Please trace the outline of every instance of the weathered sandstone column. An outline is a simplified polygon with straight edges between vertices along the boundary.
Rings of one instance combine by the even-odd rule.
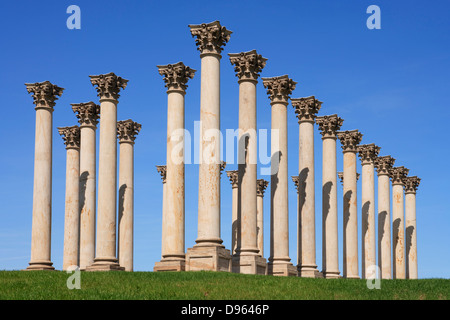
[[[124,89],[129,81],[117,76],[113,72],[108,74],[90,76],[92,85],[97,87],[100,104],[100,116],[101,120],[100,127],[99,152],[98,195],[96,256],[92,265],[86,268],[87,271],[96,271],[125,270],[119,265],[116,253],[116,218],[117,180],[117,106],[120,88]]]
[[[257,173],[256,100],[256,87],[259,75],[266,63],[267,58],[264,58],[254,50],[247,52],[243,52],[236,54],[229,54],[231,63],[234,67],[239,85],[239,131],[238,154],[238,176],[241,222],[241,241],[240,245],[237,249],[232,261],[232,271],[237,273],[258,274],[266,274],[266,260],[259,255],[259,250],[257,244]]]
[[[416,192],[419,185],[421,179],[416,176],[412,176],[410,177],[406,177],[405,182],[405,231],[406,253],[406,279],[418,279],[417,251],[416,214]]]
[[[357,145],[361,142],[362,134],[357,130],[348,131],[338,132],[337,135],[341,142],[344,156],[343,165],[344,169],[343,172],[344,214],[344,231],[343,244],[344,248],[343,253],[343,276],[346,278],[359,278],[358,250],[357,199],[357,187],[356,160]]]
[[[288,165],[287,134],[287,108],[289,96],[295,88],[296,83],[286,75],[282,76],[269,78],[262,78],[264,87],[267,89],[272,108],[272,120],[271,129],[279,134],[277,140],[272,134],[271,145],[271,207],[271,249],[268,266],[268,274],[272,275],[287,276],[298,276],[297,270],[290,261],[289,253],[288,200]]]
[[[189,25],[193,37],[195,37],[201,60],[201,72],[200,125],[201,129],[200,140],[199,189],[198,222],[198,236],[195,246],[187,250],[186,257],[186,270],[200,270],[231,271],[231,256],[229,250],[225,249],[220,234],[220,67],[221,51],[229,39],[232,32],[221,26],[219,20],[208,24]]]
[[[376,159],[379,152],[380,148],[374,144],[357,145],[357,149],[362,165],[362,192],[361,196],[362,202],[362,214],[361,218],[362,232],[362,255],[361,259],[362,263],[361,272],[362,278],[366,280],[367,270],[372,266],[376,266],[376,252],[375,219],[375,192],[374,169],[374,162]]]
[[[332,115],[317,117],[315,122],[318,124],[320,132],[322,136],[323,145],[322,168],[322,260],[323,265],[322,272],[324,278],[340,278],[339,274],[338,233],[337,198],[337,179],[336,174],[337,170],[336,161],[336,133],[343,124],[343,120],[335,114]]]
[[[167,88],[168,101],[167,116],[167,150],[166,157],[167,161],[166,194],[166,222],[170,227],[165,237],[166,252],[161,261],[156,263],[154,271],[185,271],[185,169],[184,158],[185,100],[185,96],[188,80],[194,77],[196,71],[186,66],[181,62],[175,64],[163,65],[158,66],[159,72],[164,78],[163,79]]]
[[[404,193],[403,188],[405,183],[405,179],[409,171],[410,170],[402,166],[400,167],[393,167],[390,171],[390,176],[392,183],[392,197],[393,201],[392,208],[392,236],[393,266],[392,264],[393,272],[393,279],[405,279],[406,277],[405,259],[404,232]]]
[[[66,182],[65,205],[64,239],[63,264],[63,270],[67,270],[71,266],[79,266],[79,229],[80,225],[79,214],[79,192],[80,160],[80,128],[77,126],[68,127],[58,128],[58,130],[63,139],[66,146]]]
[[[391,246],[390,201],[390,187],[389,172],[394,164],[395,159],[390,156],[384,156],[376,158],[375,165],[377,169],[378,181],[378,264],[380,271],[380,278],[385,279],[391,279],[392,275],[391,260]]]
[[[119,166],[119,188],[118,211],[118,254],[120,266],[125,268],[125,271],[133,271],[134,227],[134,143],[136,136],[141,129],[141,124],[131,120],[117,121],[117,133],[120,147]]]
[[[166,210],[167,206],[166,201],[166,193],[167,195],[166,186],[166,179],[167,173],[166,166],[164,165],[158,165],[156,166],[158,173],[160,173],[163,185],[162,217],[162,232],[161,253],[161,260],[165,254],[165,245],[166,239],[165,235],[167,232],[166,230],[168,226],[167,227],[166,218]]]
[[[28,92],[31,93],[34,101],[36,113],[35,140],[34,176],[33,197],[32,230],[31,251],[31,259],[26,270],[54,270],[51,260],[51,242],[52,190],[52,125],[53,121],[52,117],[53,109],[55,102],[62,93],[64,89],[45,81],[46,82],[25,84]]]
[[[93,263],[95,255],[95,238],[96,216],[96,132],[100,111],[100,106],[91,101],[87,103],[72,104],[72,108],[78,118],[80,129],[80,175],[79,179],[80,186],[79,193],[80,217],[79,262],[80,270],[84,270]]]
[[[269,182],[263,179],[258,179],[257,182],[257,242],[260,256],[264,258],[264,202],[264,192],[267,187]]]
[[[231,254],[234,255],[238,246],[240,246],[240,231],[241,233],[240,224],[240,215],[238,211],[239,204],[238,199],[239,194],[238,191],[238,170],[233,170],[231,171],[227,171],[227,175],[232,185],[232,223],[231,246]]]
[[[298,263],[297,268],[300,277],[320,277],[316,262],[315,229],[315,181],[314,158],[314,125],[316,116],[321,107],[322,102],[312,96],[307,98],[291,99],[294,108],[297,115],[299,126],[299,182],[298,194],[297,231],[297,253]]]

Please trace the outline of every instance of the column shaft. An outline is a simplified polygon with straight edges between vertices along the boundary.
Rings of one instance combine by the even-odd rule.
[[[407,257],[406,262],[406,279],[418,279],[417,250],[417,246],[416,223],[416,193],[406,192],[405,195],[405,227],[406,253]]]
[[[240,240],[241,238],[240,216],[238,212],[238,193],[239,193],[237,185],[232,187],[232,225],[231,246],[231,254],[235,254],[236,253],[236,249],[241,246]]]
[[[375,232],[375,195],[374,172],[374,165],[372,161],[371,163],[363,163],[362,168],[362,196],[361,194],[362,202],[362,247],[362,279],[366,278],[368,268],[373,268],[376,264],[376,255]]]
[[[378,177],[378,251],[378,263],[381,273],[380,277],[383,279],[391,279],[391,239],[390,194],[390,182],[388,174],[379,174]]]
[[[404,239],[404,199],[403,184],[393,184],[392,188],[393,196],[392,219],[393,219],[392,226],[392,234],[393,256],[393,279],[406,279],[405,259],[404,254],[405,254]]]
[[[259,250],[259,256],[263,257],[264,259],[264,199],[263,195],[258,195],[257,198],[257,246]]]

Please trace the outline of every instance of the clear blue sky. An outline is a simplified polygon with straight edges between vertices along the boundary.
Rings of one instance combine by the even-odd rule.
[[[238,128],[238,84],[227,54],[255,49],[269,60],[261,75],[267,77],[287,74],[298,83],[292,98],[314,95],[323,102],[319,115],[336,114],[344,119],[343,130],[358,129],[364,134],[362,143],[375,143],[381,147],[380,155],[391,155],[422,180],[417,196],[417,221],[419,278],[450,277],[450,209],[448,160],[450,156],[448,138],[450,90],[450,4],[447,0],[425,1],[348,0],[292,1],[133,1],[4,1],[0,2],[0,80],[2,123],[0,130],[2,141],[0,162],[0,269],[24,269],[30,260],[33,178],[35,113],[31,98],[23,83],[49,80],[65,89],[54,110],[52,252],[52,260],[57,270],[62,268],[65,189],[65,147],[55,127],[78,124],[69,104],[98,100],[95,89],[90,83],[88,75],[112,72],[129,80],[128,86],[121,94],[118,110],[118,120],[130,118],[143,124],[135,146],[135,270],[150,271],[161,254],[162,183],[154,165],[165,164],[166,150],[167,99],[163,81],[155,66],[182,61],[192,68],[200,70],[200,57],[187,25],[218,20],[234,33],[223,52],[221,68],[221,130]],[[186,248],[193,247],[197,234],[198,164],[186,165]],[[322,142],[316,129],[316,202],[317,264],[321,270],[321,184]],[[186,97],[186,128],[193,133],[194,121],[199,121],[200,75],[189,81]],[[222,237],[226,246],[230,249],[231,227],[231,186],[224,172],[222,176]],[[288,105],[289,175],[296,175],[298,166],[298,126],[293,108]],[[296,190],[290,180],[290,258],[297,265],[296,230]],[[258,87],[258,129],[270,129],[270,104],[260,81]],[[66,28],[67,6],[75,4],[81,8],[81,30],[70,30]],[[381,7],[381,30],[368,30],[366,8],[373,3]],[[340,268],[342,272],[342,190],[338,188]],[[266,253],[269,253],[269,196],[265,200]],[[342,152],[338,143],[338,170],[342,171]]]

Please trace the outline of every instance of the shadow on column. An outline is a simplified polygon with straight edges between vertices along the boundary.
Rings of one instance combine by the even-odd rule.
[[[392,255],[393,259],[392,260],[392,267],[393,277],[395,280],[396,276],[396,263],[397,259],[396,255],[396,251],[399,239],[398,235],[399,233],[401,219],[398,218],[393,221],[392,226]]]
[[[323,249],[322,262],[322,269],[325,273],[327,270],[327,263],[326,259],[327,255],[326,236],[327,233],[326,224],[331,206],[330,205],[330,197],[331,191],[333,184],[330,180],[323,185],[322,190],[322,208],[323,212],[322,229],[322,245]]]
[[[85,171],[80,175],[79,196],[79,213],[78,211],[79,217],[78,232],[79,236],[81,233],[81,213],[86,201],[86,192],[87,180],[89,175],[89,171]],[[78,238],[78,248],[80,248],[80,235]],[[80,261],[80,250],[78,250],[78,261]]]
[[[121,221],[123,217],[124,211],[124,198],[127,186],[126,184],[122,184],[119,189],[118,208],[118,227],[119,225],[118,232],[118,240],[117,253],[117,257],[121,256],[120,255],[120,227]],[[119,263],[120,265],[120,260]]]
[[[365,262],[366,258],[366,254],[365,249],[366,249],[365,244],[365,239],[368,231],[369,219],[369,213],[370,201],[368,201],[363,204],[362,209],[362,221],[361,219],[362,225],[362,243],[361,241],[362,249],[362,260],[361,258],[362,264],[362,271],[361,269],[362,274],[362,278],[365,279],[366,264]]]
[[[272,155],[271,160],[271,164],[275,162],[278,166],[275,172],[274,173],[272,167],[271,170],[271,190],[270,201],[271,199],[270,208],[270,251],[269,262],[273,262],[273,257],[274,251],[273,253],[274,243],[273,235],[274,233],[274,199],[273,197],[277,188],[279,180],[278,177],[278,173],[281,156],[281,151],[277,151]]]
[[[412,239],[414,231],[414,226],[408,226],[405,230],[406,251],[406,257],[405,261],[406,269],[406,278],[408,279],[410,278],[409,273],[409,256],[412,246]]]
[[[343,238],[343,276],[346,277],[347,275],[347,253],[346,249],[347,245],[346,232],[350,216],[350,212],[349,211],[352,193],[352,192],[353,191],[349,190],[345,193],[344,198],[344,209],[343,216],[344,224],[343,222],[344,227]]]
[[[381,249],[385,234],[384,230],[384,226],[386,222],[386,218],[387,220],[389,218],[386,211],[383,211],[378,214],[378,265],[380,269],[380,278],[382,275],[382,268],[383,262],[382,251]]]

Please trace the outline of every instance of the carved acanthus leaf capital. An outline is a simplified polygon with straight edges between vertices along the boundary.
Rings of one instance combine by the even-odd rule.
[[[286,75],[281,76],[269,78],[262,78],[264,87],[267,89],[267,93],[272,104],[277,103],[282,103],[287,104],[291,94],[294,89],[295,89],[297,82],[295,82]]]
[[[229,171],[226,171],[227,175],[228,176],[230,181],[232,185],[232,188],[234,188],[238,187],[238,170],[233,170]]]
[[[389,172],[390,170],[393,166],[395,162],[395,159],[388,155],[388,156],[377,157],[377,158],[374,163],[377,170],[377,172],[378,176],[383,175],[389,175]]]
[[[59,96],[61,96],[64,89],[53,84],[48,81],[36,83],[25,83],[28,93],[32,93],[32,95],[34,102],[32,102],[36,105],[35,109],[42,108],[47,108],[53,110],[55,103]]]
[[[192,69],[187,66],[185,66],[183,62],[179,62],[175,64],[161,65],[156,67],[159,69],[159,74],[165,78],[163,78],[165,85],[168,89],[168,91],[175,90],[180,90],[184,92],[186,91],[187,85],[188,80],[193,78],[195,74],[196,70]]]
[[[299,123],[305,121],[314,122],[316,115],[320,109],[322,102],[318,100],[313,96],[303,98],[299,98],[291,99],[292,106],[293,106],[297,115],[298,121]]]
[[[362,134],[357,130],[349,130],[345,131],[337,132],[337,137],[339,138],[343,152],[357,152],[357,145],[361,142],[362,136]]]
[[[72,109],[76,115],[78,119],[80,126],[80,127],[87,126],[92,126],[96,127],[98,123],[98,121],[100,114],[100,106],[91,101],[91,102],[75,104],[70,104],[72,105]]]
[[[264,195],[264,193],[269,183],[269,182],[263,179],[258,179],[257,182],[257,196],[259,196],[263,197]]]
[[[406,177],[404,181],[405,185],[404,184],[405,193],[413,193],[415,194],[420,183],[421,179],[416,176],[409,176],[411,177]]]
[[[392,182],[392,185],[401,184],[399,185],[404,185],[405,181],[405,179],[407,176],[410,170],[402,166],[399,167],[393,167],[389,170],[389,174]]]
[[[166,183],[166,176],[167,170],[165,169],[167,169],[166,165],[157,165],[156,167],[158,172],[160,173],[162,181],[163,181],[163,184]]]
[[[379,147],[372,143],[373,144],[369,144],[361,145],[357,146],[357,151],[361,160],[362,164],[373,164],[377,158],[378,155],[380,150],[380,147]]]
[[[135,138],[136,140],[136,135],[138,134],[141,129],[141,124],[135,122],[130,119],[126,120],[120,121],[117,122],[117,134],[119,139],[119,143],[127,142],[134,143]]]
[[[333,114],[335,115],[329,115],[318,117],[315,119],[316,123],[319,127],[320,132],[322,136],[322,139],[327,138],[332,138],[336,139],[336,134],[342,125],[344,120],[341,118],[336,115],[338,114]]]
[[[262,57],[262,55],[258,54],[255,49],[251,51],[238,53],[236,54],[229,54],[231,64],[234,65],[234,70],[236,74],[240,81],[248,80],[253,81],[257,81],[259,74],[265,66],[267,59]]]
[[[221,161],[220,166],[220,173],[223,173],[221,172],[225,169],[226,165],[226,162],[225,161]]]
[[[201,54],[216,54],[220,55],[224,47],[229,40],[232,33],[232,31],[228,30],[223,26],[222,27],[219,21],[215,21],[207,24],[205,23],[198,25],[189,25],[191,32],[192,37],[196,37],[196,40],[195,40],[197,47]]]
[[[91,78],[91,82],[93,86],[97,86],[96,90],[100,99],[109,99],[118,100],[120,89],[125,89],[129,81],[118,76],[111,72],[111,73],[99,75],[95,75],[89,76]]]
[[[80,147],[80,129],[76,124],[75,126],[67,127],[59,127],[57,128],[60,135],[61,135],[65,145],[66,145],[66,149],[79,149]]]

